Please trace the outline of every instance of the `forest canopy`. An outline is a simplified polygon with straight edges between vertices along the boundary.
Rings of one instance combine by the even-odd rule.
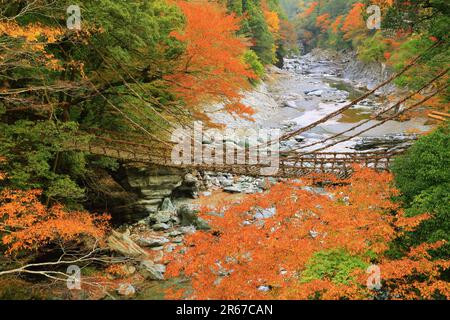
[[[127,298],[153,290],[153,281],[171,280],[163,284],[166,299],[450,299],[449,149],[450,53],[449,43],[450,5],[447,0],[156,0],[81,0],[75,5],[69,0],[0,1],[0,299],[11,297],[41,299],[53,288],[52,297],[76,299],[104,299]],[[237,126],[243,132],[253,124],[260,129],[274,128],[282,132],[281,141],[270,142],[281,170],[270,177],[253,176],[260,163],[215,166],[170,163],[174,131],[191,128],[200,122],[212,131]],[[399,126],[404,144],[377,148],[375,152],[356,152],[356,145],[345,144],[342,151],[319,152],[357,137],[347,133],[369,122],[379,125],[389,122]],[[324,61],[314,53],[324,51],[366,66],[377,66],[389,77],[379,87],[395,83],[395,93],[386,95],[339,77],[348,61]],[[202,149],[217,143],[233,146],[232,160],[245,160],[251,139],[196,137],[186,137]],[[401,123],[414,119],[413,107],[422,112],[438,112],[432,121],[409,127]],[[69,268],[75,266],[83,276],[82,288],[71,292]],[[338,120],[331,129],[324,124],[344,112],[357,114],[357,124]],[[372,4],[380,10],[380,25],[367,23],[377,11],[367,11]],[[363,96],[353,100],[347,85]],[[213,113],[221,111],[225,120],[216,122]],[[303,127],[302,118],[313,119],[322,118]],[[337,127],[355,126],[334,136]],[[302,70],[283,68],[285,60]],[[261,103],[251,108],[245,101]],[[368,282],[376,274],[376,286]]]

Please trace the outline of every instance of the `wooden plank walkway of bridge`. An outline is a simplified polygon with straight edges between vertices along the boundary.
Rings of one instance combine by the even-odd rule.
[[[348,153],[324,152],[301,155],[294,158],[284,158],[281,155],[277,164],[278,170],[275,172],[267,175],[277,177],[283,177],[287,178],[304,176],[312,173],[323,174],[333,174],[339,177],[347,177],[352,171],[353,165],[357,164],[380,171],[388,171],[393,159],[404,151],[389,152],[381,151],[376,152],[362,152]],[[171,161],[170,152],[165,148],[156,146],[148,147],[134,143],[125,143],[115,144],[112,139],[108,144],[104,139],[101,143],[97,142],[85,143],[75,143],[69,147],[69,149],[87,152],[94,155],[104,156],[120,160],[126,162],[144,163],[153,165],[190,170],[222,172],[230,173],[238,175],[261,176],[261,169],[269,167],[267,164],[258,164],[254,165],[246,164],[197,164],[193,163],[185,164],[176,164]]]

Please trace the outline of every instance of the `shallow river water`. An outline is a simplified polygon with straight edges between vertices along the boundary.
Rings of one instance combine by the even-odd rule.
[[[293,59],[287,59],[283,70],[272,68],[268,75],[269,79],[255,90],[245,94],[243,102],[255,109],[255,123],[235,118],[220,111],[220,105],[216,107],[212,117],[217,122],[225,124],[229,127],[242,128],[284,128],[288,127],[292,129],[304,127],[347,104],[352,100],[365,93],[367,89],[358,88],[357,84],[342,77],[339,71],[341,67],[330,61],[311,61],[311,58],[301,57]],[[379,94],[372,96],[338,116],[302,134],[303,142],[291,141],[291,148],[318,141],[350,128],[360,122],[370,118],[373,114],[392,103]],[[430,130],[429,126],[425,125],[427,118],[416,118],[408,121],[389,121],[380,126],[362,134],[361,137],[378,137],[388,135],[403,134],[423,132]],[[338,144],[324,151],[347,152],[354,152],[353,148],[360,138],[355,138],[349,141]],[[371,120],[354,131],[344,134],[343,138],[365,129],[380,121]],[[320,148],[319,144],[312,148]],[[398,99],[402,98],[399,93]]]

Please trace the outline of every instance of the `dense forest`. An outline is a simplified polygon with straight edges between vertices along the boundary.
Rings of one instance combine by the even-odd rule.
[[[391,67],[395,70],[400,70],[422,50],[429,47],[434,43],[447,38],[449,19],[449,4],[445,1],[416,1],[412,2],[397,0],[349,1],[345,0],[326,1],[294,1],[284,0],[285,7],[295,13],[293,20],[305,51],[318,47],[329,48],[337,50],[356,50],[359,59],[365,62],[379,62]],[[428,80],[443,66],[448,65],[450,57],[448,43],[446,43],[431,51],[420,61],[420,68],[411,71],[395,80],[397,85],[407,87],[411,89],[419,88]],[[447,101],[437,98],[432,101],[437,108],[448,109]],[[378,23],[372,15],[378,13],[367,9],[372,5],[378,5],[380,18]]]
[[[162,280],[160,268],[164,268],[164,279],[188,279],[181,284],[164,286],[164,298],[187,299],[450,299],[450,129],[449,125],[450,5],[447,0],[366,0],[189,0],[78,0],[76,6],[65,0],[0,1],[0,299],[111,299],[132,297],[145,282]],[[124,230],[137,221],[127,221],[111,208],[104,176],[120,181],[128,164],[117,158],[92,152],[92,145],[102,140],[101,149],[119,142],[131,148],[152,152],[158,159],[170,157],[172,132],[181,126],[190,127],[194,121],[201,121],[210,128],[224,129],[208,112],[208,106],[219,103],[232,118],[254,122],[257,111],[243,101],[244,94],[274,80],[273,69],[282,70],[285,60],[307,54],[317,49],[343,53],[354,52],[359,62],[379,64],[397,76],[393,81],[398,90],[386,97],[389,102],[400,100],[398,92],[410,94],[413,104],[424,99],[420,109],[409,111],[396,118],[413,119],[434,110],[440,114],[428,123],[433,128],[422,134],[386,173],[354,164],[351,176],[314,175],[295,179],[279,179],[260,193],[229,199],[225,197],[213,205],[206,199],[194,219],[198,231],[184,235],[183,244],[158,257],[154,247],[167,249],[165,241],[142,249]],[[74,265],[81,269],[81,289],[72,290],[68,284],[73,279],[67,268]],[[272,208],[277,214],[261,223],[254,217],[258,210]],[[376,286],[368,285],[368,271],[375,265],[382,278],[369,278]],[[307,191],[312,186],[325,189],[323,195]],[[167,237],[179,237],[178,230],[166,229]],[[160,214],[175,210],[164,203]],[[380,10],[378,21],[376,9],[366,11],[371,4]]]

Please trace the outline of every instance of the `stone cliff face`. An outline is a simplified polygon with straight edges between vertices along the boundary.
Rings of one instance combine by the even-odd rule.
[[[170,196],[174,190],[182,185],[184,174],[182,170],[161,167],[151,166],[125,165],[123,168],[125,174],[122,180],[122,185],[134,191],[138,196],[137,201],[132,204],[134,211],[133,220],[147,217],[149,215],[157,212],[164,199]]]
[[[345,79],[355,83],[355,87],[371,90],[379,84],[392,76],[393,71],[384,64],[383,63],[375,62],[368,63],[359,60],[355,51],[347,52],[337,52],[333,50],[316,48],[306,55],[315,61],[328,60],[332,61],[341,68],[341,75]],[[397,89],[395,85],[389,84],[375,93],[378,95],[387,95],[396,91]]]
[[[186,170],[139,164],[123,164],[117,172],[108,172],[104,170],[96,172],[92,178],[96,185],[102,186],[97,190],[91,190],[89,197],[89,206],[94,210],[99,212],[104,211],[108,212],[112,215],[114,223],[118,224],[135,222],[155,214],[161,209],[164,199],[174,196],[186,196],[191,197],[195,195],[199,188],[199,183],[195,176],[185,171]]]
[[[343,56],[343,78],[356,82],[358,86],[371,90],[377,86],[377,85],[391,77],[393,73],[385,64],[376,62],[368,63],[358,60],[356,52],[352,52]],[[396,91],[397,89],[394,84],[390,84],[380,89],[375,94],[383,95],[387,95]]]

